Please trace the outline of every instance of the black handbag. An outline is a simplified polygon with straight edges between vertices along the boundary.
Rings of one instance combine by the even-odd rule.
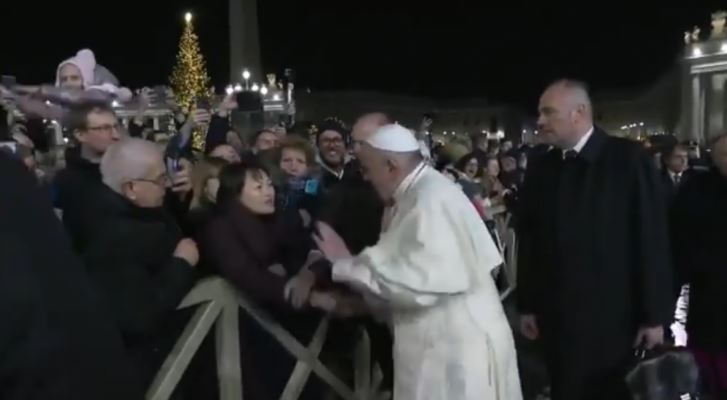
[[[660,348],[653,351],[637,350],[633,366],[626,375],[626,381],[634,400],[699,400],[699,370],[693,355],[684,348]]]

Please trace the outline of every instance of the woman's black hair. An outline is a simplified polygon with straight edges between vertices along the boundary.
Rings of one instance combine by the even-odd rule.
[[[222,168],[219,175],[219,180],[220,184],[217,195],[217,206],[221,209],[226,209],[232,205],[239,204],[239,200],[249,174],[254,179],[260,179],[265,175],[270,176],[269,171],[261,164],[256,161],[252,160],[246,162],[230,164]]]

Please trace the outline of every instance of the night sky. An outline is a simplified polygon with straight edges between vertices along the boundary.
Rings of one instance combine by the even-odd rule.
[[[314,1],[258,0],[263,64],[266,70],[281,72],[286,66],[296,69],[299,83],[314,90],[337,89],[364,89],[439,97],[484,96],[494,101],[532,105],[541,89],[549,80],[565,76],[585,79],[596,91],[647,86],[674,65],[683,44],[682,33],[696,24],[702,25],[703,36],[709,33],[710,13],[719,7],[714,3],[691,1],[669,7],[662,1],[653,6],[637,6],[638,1],[623,4],[611,2],[582,2],[581,6],[542,2],[532,5],[513,1],[441,2],[436,6],[370,1],[363,2],[341,1],[323,6]],[[128,0],[97,3],[89,9],[72,0],[45,3],[42,14],[38,12],[38,2],[7,0],[0,26],[0,72],[18,76],[19,82],[51,82],[57,63],[84,47],[94,49],[98,59],[130,87],[165,83],[174,62],[184,11],[193,11],[208,69],[218,89],[228,83],[227,1]]]

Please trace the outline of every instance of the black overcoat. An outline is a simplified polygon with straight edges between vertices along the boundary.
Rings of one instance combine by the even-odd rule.
[[[667,214],[661,182],[651,160],[637,143],[610,136],[596,129],[576,158],[566,159],[561,150],[553,149],[531,166],[522,191],[519,227],[518,302],[521,313],[536,315],[545,348],[555,399],[577,399],[591,396],[583,391],[622,384],[623,371],[633,352],[632,347],[639,326],[662,326],[673,314],[671,269],[668,242]]]

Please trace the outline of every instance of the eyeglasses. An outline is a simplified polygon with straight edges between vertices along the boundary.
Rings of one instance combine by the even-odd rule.
[[[114,124],[109,124],[98,126],[93,127],[89,125],[86,129],[87,131],[100,132],[108,132],[119,131],[120,127],[121,126],[118,123]]]
[[[166,187],[170,184],[172,180],[170,176],[166,173],[154,179],[134,179],[130,181],[135,182],[144,182],[151,183],[160,187]]]
[[[320,138],[320,143],[326,145],[339,145],[344,143],[343,139],[339,138],[322,138],[321,140]]]

